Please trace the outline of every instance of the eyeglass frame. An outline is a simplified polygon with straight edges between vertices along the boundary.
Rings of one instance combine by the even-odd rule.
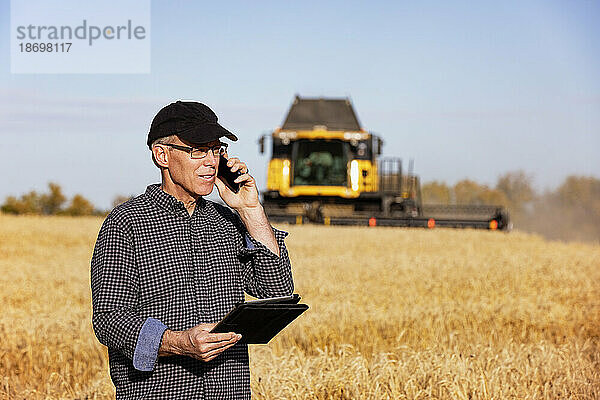
[[[227,152],[228,144],[226,143],[221,143],[217,146],[213,146],[211,147],[207,146],[203,146],[194,148],[195,147],[184,146],[173,144],[166,143],[161,145],[168,146],[175,149],[183,151],[188,152],[190,156],[190,158],[195,159],[202,159],[206,157],[211,150],[213,155],[214,156],[218,156]],[[202,149],[207,149],[205,154],[201,157],[194,157],[193,152]],[[218,148],[218,152],[216,155],[215,152]]]

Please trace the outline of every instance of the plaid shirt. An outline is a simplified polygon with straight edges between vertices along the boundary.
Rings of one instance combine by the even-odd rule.
[[[136,358],[148,345],[137,343],[148,339],[149,322],[155,321],[173,330],[186,330],[200,323],[216,323],[238,302],[244,300],[244,292],[259,298],[293,294],[293,285],[289,258],[283,240],[287,233],[273,229],[280,249],[279,257],[249,235],[239,217],[229,209],[200,197],[191,217],[182,203],[160,189],[160,185],[150,185],[144,193],[115,208],[105,220],[100,230],[91,262],[91,277],[94,330],[99,341],[108,347],[111,378],[116,388],[117,398],[172,399],[250,399],[250,378],[247,345],[237,344],[208,363],[184,356],[156,357],[160,339],[154,345],[154,356],[150,355],[150,372],[134,368]]]

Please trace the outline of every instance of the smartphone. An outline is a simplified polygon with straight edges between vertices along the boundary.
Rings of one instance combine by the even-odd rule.
[[[219,166],[217,175],[225,184],[232,192],[237,193],[239,192],[241,184],[234,182],[235,179],[241,175],[243,175],[241,171],[232,172],[227,165],[228,160],[221,153],[220,157]]]

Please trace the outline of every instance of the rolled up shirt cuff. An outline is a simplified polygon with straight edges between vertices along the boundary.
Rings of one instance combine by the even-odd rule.
[[[135,369],[142,371],[152,371],[158,358],[158,354],[163,334],[168,327],[158,320],[150,317],[147,318],[139,332],[137,343],[133,355],[133,365]]]
[[[275,258],[280,258],[276,255],[262,243],[253,238],[249,233],[245,233],[246,250],[260,251],[271,256]],[[278,247],[282,251],[284,247],[284,239],[289,233],[285,231],[279,230],[275,228],[272,228],[273,232],[275,236]]]
[[[246,248],[250,250],[254,250],[255,248],[255,246],[251,239],[250,235],[247,232],[245,235]]]

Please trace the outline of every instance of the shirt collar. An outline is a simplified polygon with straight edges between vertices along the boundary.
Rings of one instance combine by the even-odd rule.
[[[152,184],[147,186],[145,194],[152,202],[156,204],[160,207],[172,212],[179,213],[183,211],[188,215],[187,211],[185,208],[184,204],[173,196],[163,191],[160,184]],[[196,207],[204,208],[206,201],[201,195],[196,202]]]

